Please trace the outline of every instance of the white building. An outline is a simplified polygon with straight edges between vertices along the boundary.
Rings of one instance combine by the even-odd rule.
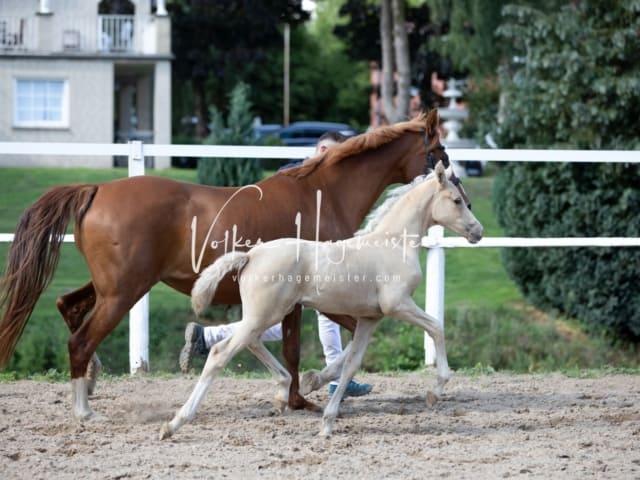
[[[35,142],[113,143],[135,139],[150,143],[171,144],[171,25],[163,0],[0,0],[0,141]],[[0,155],[0,166],[30,166],[37,165],[110,167],[115,163],[112,157]],[[164,168],[170,165],[169,158],[154,158],[155,168]]]

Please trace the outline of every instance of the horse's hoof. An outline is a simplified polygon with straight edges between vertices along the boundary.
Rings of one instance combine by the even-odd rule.
[[[288,405],[291,410],[298,410],[303,409],[308,410],[314,412],[318,412],[322,411],[322,408],[318,406],[313,403],[308,401],[303,397],[298,394],[296,395],[290,395]]]
[[[98,378],[102,370],[102,366],[101,362],[96,354],[94,354],[88,365],[86,370],[85,377],[87,380],[87,393],[89,397],[94,394]]]
[[[425,401],[427,406],[430,408],[434,407],[437,402],[438,402],[439,398],[434,392],[430,391],[428,391],[426,396],[426,400]]]
[[[160,431],[159,440],[164,440],[172,436],[173,433],[168,423],[164,423]]]

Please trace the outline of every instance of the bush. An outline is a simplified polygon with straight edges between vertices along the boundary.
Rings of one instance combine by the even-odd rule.
[[[501,170],[495,183],[496,215],[507,235],[528,237],[599,236],[614,236],[635,237],[640,236],[640,217],[632,213],[640,210],[640,192],[636,187],[640,179],[640,169],[636,166],[621,164],[600,164],[596,165],[526,164],[508,164]],[[640,339],[640,297],[637,283],[640,276],[640,248],[598,248],[516,248],[503,250],[503,261],[510,276],[534,305],[544,309],[555,309],[595,326],[609,328],[626,337]]]
[[[498,32],[521,48],[521,63],[502,70],[501,80],[505,102],[498,140],[503,147],[592,148],[638,148],[640,104],[640,40],[635,29],[640,27],[640,20],[630,2],[584,0],[566,5],[548,14],[529,7],[510,6],[504,10],[507,19]],[[501,167],[494,185],[497,218],[506,235],[531,237],[574,236],[640,236],[640,219],[637,214],[640,208],[640,166],[629,164],[519,164]],[[578,318],[593,326],[604,327],[632,340],[640,339],[640,296],[637,291],[640,274],[640,248],[591,248],[505,249],[503,256],[506,269],[528,299],[537,307],[557,309],[566,315]],[[613,40],[608,45],[601,42],[605,37]]]
[[[251,112],[251,104],[249,100],[249,88],[245,83],[240,83],[231,91],[229,113],[226,126],[221,112],[214,107],[209,108],[212,121],[209,128],[211,132],[205,143],[215,145],[254,145],[253,128],[253,118]],[[201,184],[220,186],[241,186],[255,183],[262,179],[262,170],[260,159],[250,158],[245,159],[231,158],[216,158],[212,159],[201,159],[198,163],[198,180]]]

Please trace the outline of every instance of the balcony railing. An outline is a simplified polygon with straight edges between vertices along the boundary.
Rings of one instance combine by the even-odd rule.
[[[153,35],[145,35],[144,28],[144,17],[131,15],[102,15],[83,17],[76,17],[72,15],[56,15],[44,18],[28,17],[5,17],[0,14],[0,53],[11,54],[26,52],[34,53],[38,52],[93,53],[152,53],[154,46],[144,49],[143,38],[152,39]]]
[[[24,18],[2,17],[4,18],[0,18],[0,49],[9,50],[22,50],[32,48],[34,44],[33,39],[33,23]]]
[[[133,15],[98,15],[98,50],[105,52],[129,52],[134,50],[135,40],[135,24]]]

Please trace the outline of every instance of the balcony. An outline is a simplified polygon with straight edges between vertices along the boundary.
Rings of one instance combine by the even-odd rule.
[[[170,53],[170,45],[168,41],[170,34],[170,27],[160,25],[162,17],[153,19],[150,15],[114,15],[110,14],[85,17],[77,17],[65,15],[11,17],[0,16],[0,55],[43,54],[131,54],[135,55],[146,54]]]
[[[98,37],[99,41],[98,50],[102,52],[132,52],[139,49],[133,48],[136,46],[137,38],[141,35],[136,35],[134,17],[133,15],[98,15]]]

